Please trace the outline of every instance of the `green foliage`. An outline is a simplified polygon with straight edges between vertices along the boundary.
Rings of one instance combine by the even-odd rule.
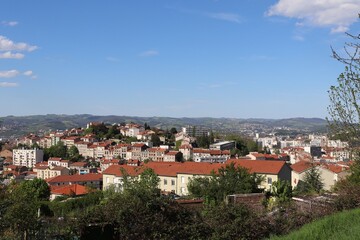
[[[73,145],[73,146],[70,147],[67,151],[67,155],[70,161],[71,160],[72,162],[79,161],[82,157],[79,153],[79,151],[77,147]]]
[[[232,205],[221,203],[215,206],[205,207],[204,214],[204,220],[211,230],[212,228],[210,239],[221,239],[225,240],[230,239],[262,239],[268,236],[268,224],[265,219],[261,219],[248,208],[242,204]]]
[[[14,184],[10,186],[7,190],[4,201],[6,203],[6,207],[3,210],[3,217],[1,221],[4,221],[6,223],[3,227],[13,236],[10,238],[16,238],[24,236],[33,236],[39,230],[40,226],[40,222],[38,218],[38,214],[41,213],[41,209],[44,208],[44,201],[49,200],[50,190],[47,184],[44,180],[40,179],[34,179],[36,180],[22,182],[19,184]]]
[[[292,197],[292,187],[289,181],[283,180],[279,180],[281,181],[276,181],[272,183],[271,190],[271,194],[275,199],[275,204],[278,205],[282,205],[290,202]]]
[[[101,139],[105,137],[109,130],[105,124],[104,123],[100,123],[102,124],[94,125],[91,126],[85,130],[85,134],[92,134],[96,135],[97,138]]]
[[[217,203],[224,201],[227,195],[233,194],[248,193],[259,192],[258,185],[261,183],[262,179],[253,174],[250,174],[247,169],[239,166],[236,168],[234,163],[232,163],[220,168],[217,173],[213,172],[211,176],[203,178],[201,177],[191,179],[188,185],[188,189],[191,195],[195,197],[199,197],[207,199],[209,201],[213,201]]]
[[[52,146],[49,148],[45,148],[44,151],[44,159],[46,160],[52,157],[57,157],[61,158],[66,159],[68,155],[67,152],[67,148],[64,144],[64,143],[60,141],[56,145]]]
[[[346,211],[332,215],[308,224],[304,225],[300,230],[293,232],[288,235],[281,237],[273,237],[270,239],[277,240],[292,240],[315,239],[360,239],[360,224],[353,224],[360,222],[360,209],[356,209],[351,211]]]
[[[161,196],[158,187],[159,179],[152,169],[145,169],[141,174],[139,178],[132,178],[123,171],[124,181],[124,186],[123,191],[117,192],[113,190],[105,193],[106,198],[93,211],[85,212],[79,216],[79,222],[81,231],[84,239],[91,238],[104,238],[104,235],[110,234],[111,239],[191,239],[192,236],[198,239],[206,239],[208,230],[204,224],[198,221],[200,217],[196,213],[181,207],[174,201],[167,197]],[[89,224],[94,225],[98,222],[102,227],[94,232]]]
[[[232,149],[231,151],[231,155],[233,156],[237,155],[240,156],[244,156],[248,154],[250,153],[248,152],[258,152],[258,146],[256,142],[250,139],[247,139],[242,137],[238,135],[230,134],[232,135],[227,135],[225,138],[225,140],[230,141],[235,141],[235,149]]]
[[[76,217],[77,215],[82,213],[91,211],[102,201],[103,197],[103,192],[101,191],[93,191],[81,197],[69,199],[64,200],[65,199],[61,198],[56,199],[49,204],[49,206],[55,217]]]
[[[312,166],[305,174],[304,179],[303,181],[300,181],[294,190],[294,194],[296,195],[307,194],[314,194],[312,193],[318,194],[323,190],[324,184],[322,181],[320,173],[317,167],[316,166]]]
[[[153,144],[153,146],[160,146],[162,143],[160,140],[159,136],[155,134],[152,134],[151,137],[151,141]]]
[[[213,144],[213,139],[210,138],[212,137],[204,134],[203,135],[196,138],[196,142],[198,146],[198,147],[203,148],[209,148],[209,146],[212,142]]]
[[[17,192],[20,194],[26,194],[29,198],[33,197],[37,200],[41,201],[45,201],[49,200],[50,194],[50,189],[48,185],[45,180],[37,178],[34,179],[34,180],[22,182],[15,191],[15,193]]]

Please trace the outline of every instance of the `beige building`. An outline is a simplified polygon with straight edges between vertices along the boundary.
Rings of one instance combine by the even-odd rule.
[[[322,181],[324,185],[323,189],[328,191],[332,189],[336,182],[344,178],[350,174],[348,170],[349,168],[345,166],[341,166],[337,164],[323,164],[315,163],[313,164],[309,162],[305,161],[301,161],[291,165],[292,171],[293,169],[292,175],[292,179],[291,181],[293,189],[298,185],[300,181],[304,181],[306,173],[310,170],[313,166],[316,167],[319,172],[321,177],[321,181]]]
[[[43,179],[47,179],[62,175],[69,175],[69,169],[65,167],[57,166],[52,166],[50,167],[40,167],[36,168],[37,178]]]
[[[136,177],[141,173],[143,169],[147,167],[153,169],[160,179],[159,186],[160,190],[164,192],[172,192],[181,195],[187,195],[189,194],[187,186],[190,180],[195,177],[207,177],[211,175],[212,171],[216,171],[220,168],[225,166],[225,164],[213,163],[204,163],[186,162],[182,163],[176,162],[149,162],[149,163],[139,167],[135,167],[122,165],[118,166],[111,166],[103,172],[103,189],[107,189],[112,185],[118,188],[121,187],[123,173],[120,168],[125,169],[131,176]],[[266,189],[270,189],[273,181],[284,180],[291,181],[291,169],[284,161],[265,161],[257,160],[259,161],[243,160],[229,160],[226,164],[234,163],[236,166],[240,166],[249,169],[249,173],[254,173],[263,176],[264,180],[259,187]]]

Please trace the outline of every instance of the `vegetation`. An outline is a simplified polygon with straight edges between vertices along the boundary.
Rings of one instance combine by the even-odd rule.
[[[272,237],[271,240],[292,240],[315,239],[351,239],[360,239],[360,224],[354,224],[360,222],[360,209],[355,209],[350,211],[346,211],[329,216],[304,226],[299,230],[291,233],[291,234],[281,237]]]
[[[235,141],[235,149],[232,150],[231,153],[232,156],[238,155],[239,156],[244,156],[248,154],[250,153],[248,152],[259,152],[259,150],[258,146],[256,142],[250,139],[245,138],[238,135],[232,134],[225,136],[225,140],[230,141]]]
[[[201,177],[195,178],[190,181],[188,185],[188,189],[191,195],[195,197],[202,198],[206,199],[207,202],[212,203],[219,203],[224,201],[227,195],[234,194],[259,192],[258,186],[263,179],[254,175],[249,173],[247,169],[239,166],[236,168],[234,163],[230,164],[220,168],[217,173],[213,172],[210,177]]]

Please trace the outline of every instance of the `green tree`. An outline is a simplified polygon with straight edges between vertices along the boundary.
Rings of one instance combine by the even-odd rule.
[[[39,230],[41,225],[41,222],[39,218],[39,212],[41,215],[41,209],[45,206],[43,202],[48,200],[50,195],[50,191],[49,187],[45,181],[41,179],[33,179],[35,180],[22,182],[19,184],[15,184],[9,187],[7,194],[8,201],[8,205],[6,211],[3,216],[3,221],[7,221],[9,232],[13,234],[12,238],[30,239],[34,238],[34,237]]]
[[[63,158],[63,159],[67,158],[68,154],[67,152],[67,148],[64,144],[64,143],[60,141],[56,145],[52,146],[49,148],[44,149],[44,159],[46,160],[50,158],[51,157],[56,157]]]
[[[202,148],[209,148],[209,146],[211,142],[210,137],[204,134],[201,136],[197,137],[196,141],[198,146]]]
[[[81,157],[81,154],[80,156],[79,151],[77,147],[73,145],[73,146],[70,147],[67,151],[68,158],[72,161],[79,161]]]
[[[279,180],[281,181],[276,181],[272,183],[271,190],[271,194],[275,199],[276,204],[282,204],[290,202],[290,201],[292,197],[292,187],[289,181],[283,180]]]
[[[360,183],[360,75],[359,77],[360,69],[360,35],[355,35],[347,34],[351,39],[352,42],[345,43],[345,55],[341,55],[332,48],[333,57],[337,60],[345,65],[345,70],[339,76],[337,80],[337,85],[331,86],[329,92],[330,104],[328,108],[329,116],[328,121],[330,128],[330,132],[331,136],[336,137],[348,142],[353,158],[355,161],[351,168],[352,173],[348,179],[356,183]]]
[[[321,175],[318,168],[316,166],[312,166],[305,174],[303,181],[300,181],[294,190],[294,193],[297,195],[302,194],[306,194],[319,193],[323,190],[324,184],[322,180]]]
[[[217,173],[213,172],[210,177],[200,177],[194,178],[190,181],[188,185],[188,189],[191,195],[195,197],[201,197],[206,199],[211,202],[212,200],[216,203],[224,201],[227,195],[233,194],[248,193],[259,192],[258,186],[264,178],[249,173],[247,169],[240,166],[235,167],[235,163],[232,163],[220,168]]]
[[[154,134],[152,134],[151,137],[151,141],[153,144],[153,146],[160,146],[161,145],[161,141],[158,135]]]

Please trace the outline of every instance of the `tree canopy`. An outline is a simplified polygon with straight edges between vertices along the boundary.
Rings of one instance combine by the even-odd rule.
[[[195,197],[199,197],[207,199],[209,201],[220,202],[225,200],[226,196],[232,194],[248,193],[259,192],[258,186],[263,179],[255,174],[250,174],[248,170],[240,166],[235,167],[235,163],[232,163],[220,168],[217,173],[213,172],[210,177],[200,177],[190,180],[188,187],[190,194]]]

